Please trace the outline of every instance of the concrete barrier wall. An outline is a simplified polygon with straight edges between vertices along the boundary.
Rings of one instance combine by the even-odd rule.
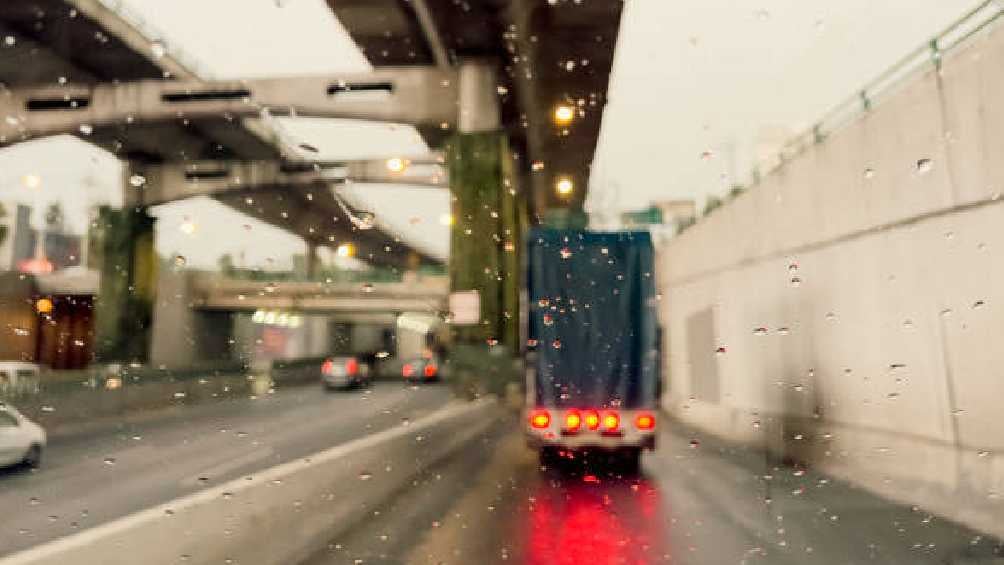
[[[1,565],[62,565],[66,563],[100,563],[105,565],[158,564],[189,563],[193,564],[250,563],[265,565],[297,563],[321,549],[337,534],[369,517],[375,508],[401,489],[410,488],[417,472],[459,449],[496,422],[502,412],[494,401],[454,404],[409,425],[389,429],[311,456],[224,484],[0,560]]]
[[[859,120],[838,131],[672,241],[660,251],[659,268],[666,355],[666,409],[684,421],[729,439],[766,446],[779,457],[815,466],[890,498],[916,505],[980,529],[1004,536],[1004,309],[1004,204],[998,199],[1004,187],[1004,31],[996,27],[945,59],[941,73],[931,70],[909,80]]]

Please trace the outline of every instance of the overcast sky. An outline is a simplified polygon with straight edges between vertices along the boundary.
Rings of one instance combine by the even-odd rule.
[[[627,0],[602,132],[591,179],[590,206],[617,209],[639,208],[654,200],[693,197],[719,192],[734,181],[745,182],[761,139],[779,139],[802,128],[978,2],[974,0],[767,0],[760,2],[729,0]],[[219,78],[366,71],[369,65],[322,0],[123,0],[152,24],[171,49],[180,49],[210,75]],[[119,201],[119,166],[113,157],[70,137],[29,143],[0,151],[0,199],[25,201],[40,208],[50,201],[62,201],[74,230],[83,229],[88,205]],[[289,267],[289,255],[303,250],[299,240],[209,200],[189,200],[158,208],[158,250],[163,254],[180,252],[195,266],[212,266],[223,252],[244,258],[247,265]],[[377,220],[434,255],[446,256],[449,230],[439,221],[449,205],[447,192],[357,184],[343,192],[376,213]],[[412,127],[329,120],[276,120],[289,136],[318,147],[325,157],[345,159],[423,154],[428,148]],[[38,176],[39,186],[26,186],[25,175]],[[191,235],[178,228],[189,221],[197,228]]]
[[[721,192],[734,181],[748,182],[759,138],[780,139],[805,128],[916,47],[924,44],[958,17],[979,4],[979,0],[677,0],[627,0],[625,4],[608,103],[591,180],[590,203],[598,209],[643,207],[653,199],[690,198]]]

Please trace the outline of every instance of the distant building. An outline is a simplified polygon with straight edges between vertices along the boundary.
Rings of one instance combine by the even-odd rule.
[[[0,240],[0,271],[10,271],[19,270],[17,265],[34,257],[37,243],[37,233],[30,226],[31,207],[13,202],[0,202],[0,206],[4,213],[0,215],[0,231],[4,232]]]

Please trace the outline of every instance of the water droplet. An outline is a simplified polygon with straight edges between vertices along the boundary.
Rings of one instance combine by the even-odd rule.
[[[542,318],[542,321],[545,326],[549,326],[553,325],[554,321],[552,316],[549,314],[544,314]]]
[[[364,283],[361,288],[362,293],[371,293],[375,292],[375,288],[373,284],[371,283]]]
[[[831,321],[831,322],[836,320],[836,314],[832,312],[828,312],[825,316],[826,321]]]
[[[145,176],[140,174],[132,174],[129,179],[129,183],[132,187],[137,188],[143,187],[146,184],[147,180]]]
[[[29,505],[34,506],[40,504],[40,500],[36,497],[31,497],[29,500]]]
[[[150,44],[151,53],[155,59],[159,59],[165,56],[167,50],[165,45],[159,41],[155,41]]]
[[[271,294],[276,292],[277,290],[277,286],[274,282],[270,282],[265,285],[263,290],[267,293]]]
[[[31,333],[28,329],[19,327],[14,327],[13,326],[12,331],[16,336],[27,336]]]
[[[895,399],[899,397],[900,395],[900,393],[896,392],[891,392],[887,394],[887,398],[891,399]]]
[[[182,268],[186,266],[188,260],[184,256],[180,255],[176,255],[173,260],[174,265],[178,268]]]
[[[917,174],[924,175],[930,172],[933,168],[933,161],[929,158],[922,158],[917,160],[915,167]]]
[[[863,175],[865,179],[870,179],[874,178],[875,174],[875,173],[874,169],[870,168],[866,168],[864,171]]]
[[[691,439],[689,442],[689,447],[693,449],[699,448],[700,444],[700,443],[698,439]]]
[[[754,14],[757,20],[762,21],[766,21],[770,19],[770,12],[766,9],[758,9]]]
[[[561,349],[562,345],[561,341],[557,339],[554,339],[552,343],[552,348],[557,349]]]
[[[909,330],[914,328],[914,324],[912,320],[908,319],[905,319],[903,323],[903,328]]]
[[[715,352],[717,356],[721,356],[725,354],[727,351],[726,347],[722,346],[721,346],[717,348]]]
[[[116,459],[111,457],[107,457],[102,461],[107,465],[113,465],[116,463]]]
[[[560,255],[562,259],[567,259],[571,257],[572,253],[571,249],[567,247],[563,247],[560,251]]]
[[[702,152],[700,156],[702,160],[707,161],[711,159],[714,155],[714,153],[710,150],[706,150]]]
[[[753,330],[753,334],[756,336],[763,336],[767,335],[768,331],[769,330],[765,327],[758,327]]]
[[[972,309],[977,309],[981,308],[985,305],[985,301],[981,300],[978,300],[972,304]]]
[[[79,129],[80,133],[84,135],[91,135],[93,132],[93,126],[89,124],[81,124],[78,129]]]
[[[981,457],[986,457],[990,455],[990,452],[987,450],[980,450],[978,451],[977,452],[977,456],[983,458]]]
[[[802,279],[798,277],[792,277],[790,280],[790,286],[791,286],[795,288],[799,287],[802,283]]]

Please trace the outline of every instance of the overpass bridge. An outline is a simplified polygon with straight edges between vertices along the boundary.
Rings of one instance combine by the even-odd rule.
[[[308,243],[308,268],[316,264],[316,247],[353,241],[363,261],[405,269],[439,262],[374,224],[372,211],[356,210],[336,194],[339,183],[393,181],[435,187],[448,185],[453,195],[452,288],[480,291],[489,325],[457,330],[473,343],[496,338],[517,349],[519,243],[526,226],[555,210],[580,214],[603,107],[622,5],[620,0],[545,3],[534,0],[491,0],[469,3],[460,11],[452,2],[436,0],[329,1],[330,8],[374,66],[372,73],[273,79],[217,80],[201,71],[149,26],[113,0],[33,0],[0,5],[0,28],[11,48],[1,63],[0,145],[56,134],[72,134],[111,151],[129,164],[122,190],[131,211],[102,219],[106,226],[117,226],[122,241],[145,242],[152,227],[144,207],[196,195],[209,195],[238,210],[296,234]],[[318,151],[308,140],[289,139],[272,121],[278,115],[354,118],[414,125],[437,155],[389,156],[414,160],[412,171],[380,171],[380,162],[324,163],[312,158]],[[149,317],[130,312],[126,289],[155,289],[145,269],[129,267],[124,285],[104,285],[104,319],[119,319],[103,331],[129,326],[128,320]],[[125,344],[136,331],[120,331],[109,340],[115,355],[144,353],[142,343]],[[144,265],[135,248],[119,248],[117,265]]]

